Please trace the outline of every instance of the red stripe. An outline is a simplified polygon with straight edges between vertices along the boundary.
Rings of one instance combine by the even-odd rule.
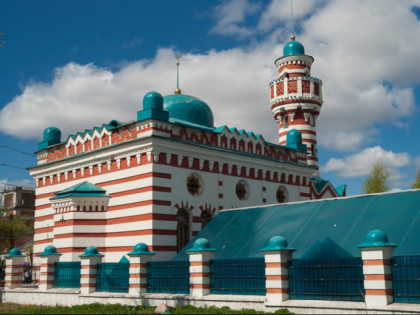
[[[112,198],[113,197],[118,197],[135,194],[140,193],[153,191],[162,192],[171,192],[171,187],[155,186],[147,186],[149,187],[144,187],[115,193],[110,194]]]
[[[148,172],[150,173],[146,173],[133,176],[120,179],[103,182],[96,184],[96,185],[101,187],[123,183],[140,179],[148,178],[152,177],[155,178],[162,178],[171,179],[171,174],[166,173],[154,172]]]

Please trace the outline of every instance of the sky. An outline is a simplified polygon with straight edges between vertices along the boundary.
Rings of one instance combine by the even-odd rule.
[[[275,59],[279,58],[292,32],[290,0],[255,1],[245,0],[218,1],[212,0],[158,0],[154,1],[84,0],[63,1],[1,0],[0,8],[0,43],[5,42],[0,49],[0,189],[7,185],[35,186],[26,168],[37,163],[34,153],[46,127],[55,126],[62,130],[62,142],[70,135],[113,120],[126,121],[135,120],[145,93],[155,90],[163,95],[173,94],[176,85],[176,57],[181,51],[180,84],[183,93],[203,99],[212,109],[216,126],[226,125],[263,135],[266,141],[278,143],[278,128],[269,107],[269,82],[276,79]],[[389,182],[392,189],[409,189],[420,166],[419,124],[420,82],[420,0],[393,1],[389,0],[293,0],[294,28],[296,39],[304,45],[306,54],[315,57],[311,74],[323,81],[324,104],[317,122],[318,149],[321,177],[330,180],[335,187],[346,183],[348,195],[361,194],[364,180],[375,162],[382,161],[392,170]]]

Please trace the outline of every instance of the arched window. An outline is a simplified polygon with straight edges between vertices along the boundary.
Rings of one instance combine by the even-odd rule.
[[[189,216],[188,212],[184,209],[180,209],[177,213],[177,252],[181,251],[184,246],[189,242]]]
[[[201,229],[203,229],[209,222],[212,218],[212,217],[211,213],[207,210],[206,210],[201,213]]]
[[[311,144],[311,152],[312,156],[316,157],[314,156],[316,156],[316,151],[315,144]]]
[[[289,126],[289,117],[286,115],[284,119],[284,128],[288,128]]]
[[[286,189],[281,187],[279,187],[276,192],[276,198],[278,202],[279,203],[283,203],[287,201],[287,196]]]

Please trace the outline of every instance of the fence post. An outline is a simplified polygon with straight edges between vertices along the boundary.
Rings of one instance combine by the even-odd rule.
[[[44,248],[44,252],[38,255],[41,259],[40,275],[39,284],[39,290],[48,290],[53,288],[54,282],[54,263],[59,261],[59,259],[62,254],[58,253],[56,247],[50,245]]]
[[[194,243],[193,248],[186,250],[189,256],[190,266],[189,268],[190,272],[190,295],[198,297],[208,295],[210,292],[210,260],[214,258],[214,256],[216,249],[210,248],[210,244],[208,240],[203,238],[198,238]]]
[[[81,260],[81,294],[88,294],[96,291],[97,264],[101,263],[104,255],[98,253],[98,249],[94,246],[90,246],[85,249],[85,253],[80,255],[79,256]]]
[[[292,259],[293,253],[296,249],[290,248],[288,247],[287,240],[282,236],[274,236],[269,241],[268,247],[266,247],[261,250],[264,254],[266,266],[265,272],[266,274],[266,302],[282,302],[289,299],[289,289],[288,266],[288,260]]]
[[[14,248],[10,250],[9,254],[5,256],[6,261],[5,284],[5,288],[12,289],[16,287],[22,283],[23,277],[23,269],[24,261],[26,256],[21,254],[21,250],[17,248]]]
[[[147,262],[153,259],[154,252],[150,252],[148,246],[143,243],[139,243],[134,246],[134,250],[128,254],[130,263],[129,276],[129,283],[130,285],[129,290],[129,294],[138,296],[142,294],[147,292]]]
[[[372,230],[366,236],[366,241],[358,246],[362,253],[365,294],[365,299],[366,305],[386,305],[393,302],[392,277],[390,263],[390,259],[393,255],[393,251],[397,245],[392,243],[388,243],[388,237],[382,230]]]

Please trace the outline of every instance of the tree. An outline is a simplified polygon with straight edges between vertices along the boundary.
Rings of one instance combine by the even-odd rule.
[[[0,252],[2,253],[8,251],[16,246],[16,241],[21,237],[29,236],[33,235],[33,228],[32,223],[25,222],[20,216],[10,215],[6,215],[6,209],[0,207]]]
[[[389,190],[390,188],[387,181],[390,175],[390,171],[383,161],[377,161],[373,166],[369,174],[366,178],[363,184],[363,193],[367,194],[385,192]]]
[[[411,188],[414,189],[420,189],[420,169],[418,169],[416,175],[415,181],[416,182],[412,183]]]

